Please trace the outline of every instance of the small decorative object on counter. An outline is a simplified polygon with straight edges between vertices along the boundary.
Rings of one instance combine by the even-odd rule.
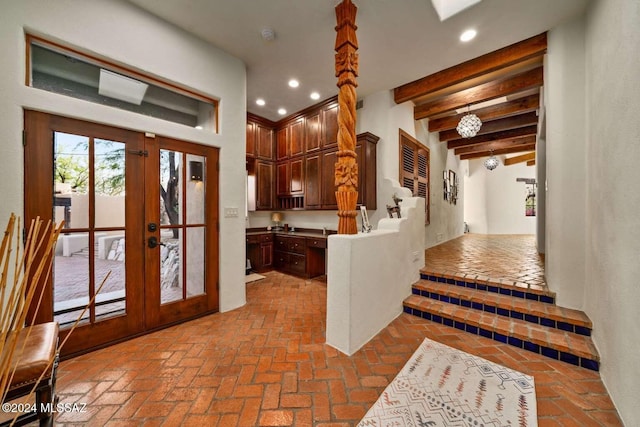
[[[362,232],[364,233],[368,233],[371,231],[372,227],[369,221],[367,210],[365,206],[360,206],[361,213],[362,217]]]
[[[397,218],[401,218],[401,212],[399,204],[402,200],[400,197],[399,199],[395,193],[393,196],[393,200],[396,206],[386,205],[386,207],[390,218],[393,218],[393,213],[397,214]]]

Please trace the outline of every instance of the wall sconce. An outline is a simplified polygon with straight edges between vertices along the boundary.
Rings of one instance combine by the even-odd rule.
[[[190,176],[192,181],[202,181],[203,179],[203,163],[200,161],[191,161],[189,162],[190,170]]]

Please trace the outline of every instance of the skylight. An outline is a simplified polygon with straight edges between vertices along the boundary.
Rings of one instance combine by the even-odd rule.
[[[441,21],[443,21],[480,2],[482,0],[431,0],[432,3]]]

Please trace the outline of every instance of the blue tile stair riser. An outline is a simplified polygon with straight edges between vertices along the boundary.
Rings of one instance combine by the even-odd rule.
[[[599,370],[599,362],[589,359],[585,358],[581,358],[580,363],[580,365],[584,368],[592,370],[598,372]]]
[[[478,333],[478,329],[477,327],[472,325],[466,324],[465,331],[477,335]]]
[[[483,310],[483,303],[471,302],[473,310],[474,309],[479,310]]]
[[[474,282],[466,282],[466,287],[472,289],[476,289],[477,287],[476,283]]]
[[[525,298],[525,293],[522,291],[512,290],[512,296],[520,298]]]
[[[539,296],[535,294],[530,293],[526,293],[525,296],[527,300],[539,301]]]
[[[520,339],[513,337],[508,337],[508,344],[519,348],[523,348],[523,341]]]
[[[592,332],[590,328],[579,326],[576,325],[575,328],[575,333],[580,335],[587,336],[591,336],[591,332]]]
[[[440,295],[440,301],[447,303],[451,302],[449,297],[444,295]]]
[[[488,286],[487,288],[489,292],[497,293],[499,292],[499,288],[497,287],[492,286]]]
[[[448,278],[446,281],[447,284],[455,284],[455,280],[452,278]]]
[[[432,292],[430,293],[429,294],[429,298],[436,300],[439,300],[439,294]]]
[[[538,316],[527,314],[525,312],[525,320],[528,322],[532,323],[539,324],[540,319]]]
[[[434,315],[431,316],[431,320],[437,323],[442,324],[442,317],[434,314]]]
[[[485,304],[484,307],[484,311],[491,313],[496,313],[496,307],[494,306],[489,305]]]
[[[493,339],[493,332],[488,330],[481,328],[479,330],[479,335],[480,335],[487,338]]]
[[[422,295],[422,291],[416,288],[412,288],[412,294],[417,295]]]
[[[556,328],[556,323],[554,320],[546,318],[540,318],[540,324],[544,326],[555,328]]]
[[[540,295],[539,299],[541,303],[542,302],[551,304],[555,304],[555,298],[545,295]]]
[[[511,290],[509,289],[504,288],[500,288],[499,291],[500,294],[503,295],[511,296]]]
[[[443,317],[443,324],[447,326],[453,327],[454,325],[454,321],[451,319]]]
[[[429,291],[423,290],[420,291],[420,296],[427,297],[429,297]]]
[[[437,282],[442,283],[446,283],[446,279],[443,277],[438,277],[437,280]]]
[[[461,280],[457,280],[456,283],[457,286],[461,286],[463,287],[465,286],[465,282]]]
[[[499,315],[509,317],[510,310],[509,312],[509,310],[498,307],[497,310],[497,312]]]
[[[471,302],[466,300],[461,300],[461,304],[462,306],[470,308],[471,306]]]
[[[450,297],[450,302],[451,304],[460,305],[460,299],[458,298]]]
[[[525,341],[524,344],[524,349],[536,353],[540,354],[540,345],[527,341]]]
[[[432,317],[431,313],[427,312],[422,312],[421,317],[424,319],[431,321],[432,319]]]
[[[454,326],[457,329],[462,330],[460,331],[465,331],[465,323],[461,322],[455,321]]]
[[[508,343],[507,336],[496,332],[494,332],[494,340],[507,344]]]
[[[524,319],[524,314],[520,312],[514,311],[512,310],[510,313],[510,317],[522,320]]]
[[[413,315],[414,313],[413,314],[413,309],[407,306],[403,306],[403,312],[409,314]]]
[[[477,284],[477,289],[482,291],[486,291],[487,289],[487,285],[481,284]]]
[[[580,364],[579,357],[569,353],[564,352],[560,352],[560,360],[564,362],[572,364],[576,366],[580,366]]]
[[[558,329],[570,332],[574,332],[574,328],[573,325],[570,324],[565,322],[558,321],[557,323],[557,327]]]
[[[559,354],[558,350],[544,346],[541,347],[541,352],[544,356],[549,357],[553,359],[558,360],[559,356]]]

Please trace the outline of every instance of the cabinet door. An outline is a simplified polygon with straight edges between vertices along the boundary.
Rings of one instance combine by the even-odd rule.
[[[322,166],[321,201],[322,209],[337,209],[337,203],[335,195],[336,190],[335,183],[335,164],[337,161],[337,151],[334,150],[330,151],[322,152]]]
[[[323,138],[322,143],[323,147],[331,147],[337,145],[338,121],[337,122],[338,110],[338,103],[332,104],[324,109],[322,114],[323,128]]]
[[[269,128],[263,126],[259,124],[255,124],[255,132],[256,134],[255,139],[257,143],[257,157],[264,159],[273,159],[274,146],[273,139],[273,130]]]
[[[291,191],[290,188],[290,162],[282,162],[277,164],[276,168],[277,192],[277,196],[284,195],[289,195]]]
[[[304,150],[304,118],[300,118],[287,127],[289,127],[289,153],[291,157],[303,154]]]
[[[256,153],[256,139],[255,124],[248,121],[246,129],[246,155],[250,157],[254,157]]]
[[[257,192],[256,203],[256,209],[272,210],[274,207],[274,168],[273,163],[265,161],[258,161],[256,167],[256,179],[257,183],[256,188]]]
[[[288,158],[289,152],[288,129],[289,128],[285,127],[278,130],[276,136],[276,147],[277,145],[276,159],[280,160]]]
[[[298,158],[290,161],[290,194],[302,194],[304,191],[304,158]]]
[[[320,209],[321,205],[321,178],[322,174],[321,163],[322,158],[321,154],[317,154],[313,155],[307,155],[305,163],[305,207],[308,209]]]
[[[316,113],[311,115],[306,118],[305,127],[305,146],[307,154],[314,152],[320,149],[321,143],[321,122],[320,117],[321,113],[319,111]]]
[[[261,268],[269,268],[273,266],[273,243],[272,242],[268,243],[262,243],[260,246],[261,264]]]

